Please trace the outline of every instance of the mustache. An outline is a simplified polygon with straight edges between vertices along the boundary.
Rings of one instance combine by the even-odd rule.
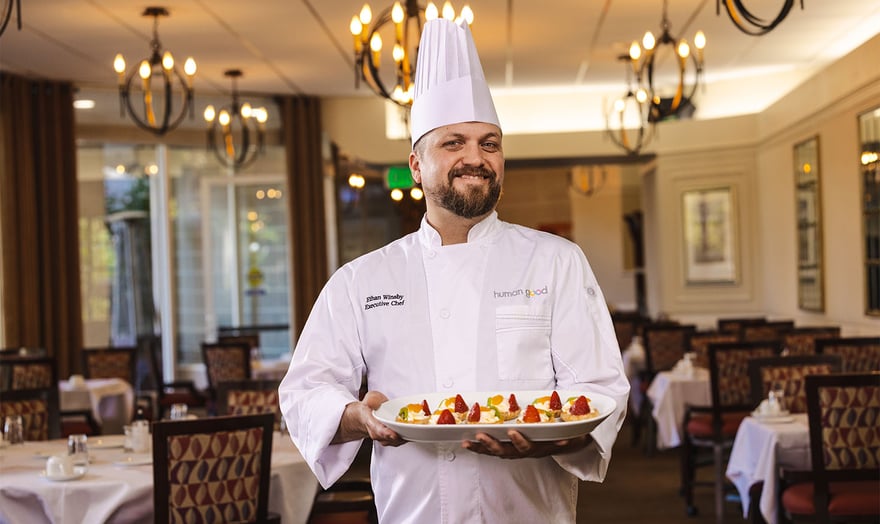
[[[448,174],[448,178],[451,183],[454,178],[462,176],[478,176],[493,180],[496,178],[496,174],[493,170],[480,166],[474,166],[470,167],[463,167],[451,169]]]

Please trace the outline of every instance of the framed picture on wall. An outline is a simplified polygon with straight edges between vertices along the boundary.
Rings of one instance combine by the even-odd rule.
[[[794,171],[796,203],[796,216],[798,251],[797,264],[798,305],[800,309],[811,311],[824,311],[824,288],[822,249],[822,225],[820,191],[819,140],[817,136],[794,145]]]
[[[684,261],[685,278],[688,285],[723,283],[734,283],[737,279],[737,243],[734,219],[734,193],[731,187],[687,191],[683,193]]]

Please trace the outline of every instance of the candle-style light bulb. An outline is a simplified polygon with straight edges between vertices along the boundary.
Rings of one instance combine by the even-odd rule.
[[[426,7],[425,12],[425,16],[428,21],[436,19],[439,17],[439,13],[438,9],[434,3],[429,1]]]
[[[207,123],[212,123],[216,115],[215,109],[213,105],[208,105],[204,111],[204,118]]]

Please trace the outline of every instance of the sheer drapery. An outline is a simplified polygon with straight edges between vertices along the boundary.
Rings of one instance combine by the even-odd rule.
[[[30,79],[0,71],[0,228],[0,245],[3,311],[4,337],[3,346],[45,347],[49,354],[57,357],[59,376],[66,376],[78,367],[78,356],[82,342],[80,279],[78,243],[77,181],[73,105],[74,86],[69,83]]]
[[[293,310],[293,332],[297,337],[302,329],[315,301],[327,279],[327,254],[323,186],[323,163],[321,152],[320,102],[318,98],[302,96],[278,97],[282,120],[282,134],[287,160],[287,184],[289,209],[288,218],[292,241],[290,261],[293,286],[292,304]]]

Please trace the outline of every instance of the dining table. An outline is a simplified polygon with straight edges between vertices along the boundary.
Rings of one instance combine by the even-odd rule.
[[[808,421],[806,413],[760,417],[752,416],[744,418],[738,430],[731,450],[726,473],[727,478],[734,484],[740,495],[744,515],[747,519],[751,503],[750,490],[755,483],[763,482],[758,507],[763,518],[769,524],[778,524],[779,481],[781,469],[800,470],[809,470],[811,466]]]
[[[134,394],[132,386],[129,382],[119,378],[105,378],[101,379],[67,380],[59,381],[59,406],[62,413],[66,411],[90,411],[96,422],[101,425],[102,434],[122,434],[124,425],[128,424],[132,419],[134,407]]]
[[[646,393],[652,405],[652,416],[656,425],[656,444],[658,449],[667,449],[679,446],[682,441],[682,425],[687,406],[711,406],[711,395],[709,373],[707,369],[699,367],[693,367],[685,371],[673,370],[659,372],[653,379]]]
[[[67,440],[34,441],[0,447],[0,524],[59,524],[106,523],[145,524],[154,522],[152,454],[148,453],[128,453],[123,450],[124,435],[89,437],[88,444],[90,463],[86,472],[81,477],[63,481],[50,479],[44,473],[49,456],[67,453]],[[287,434],[275,432],[273,439],[269,501],[269,511],[279,514],[285,524],[307,523],[318,485],[316,478]]]

